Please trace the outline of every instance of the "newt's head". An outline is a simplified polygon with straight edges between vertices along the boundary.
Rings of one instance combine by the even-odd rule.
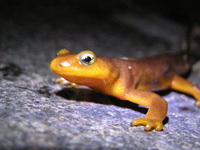
[[[112,79],[117,77],[118,76],[118,72],[112,63],[108,59],[101,57],[96,57],[94,53],[93,52],[88,50],[80,52],[81,53],[75,54],[71,54],[68,50],[64,49],[61,49],[58,53],[56,57],[51,61],[50,65],[50,69],[56,74],[70,81],[75,83],[90,86],[92,81],[95,86],[95,82],[104,82],[107,80],[111,80],[108,82],[112,81]]]

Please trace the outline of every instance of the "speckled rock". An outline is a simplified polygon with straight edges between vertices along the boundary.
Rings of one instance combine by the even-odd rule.
[[[131,149],[181,149],[200,149],[200,109],[194,106],[195,102],[193,98],[187,95],[173,91],[159,92],[169,103],[169,109],[167,117],[164,122],[165,123],[164,130],[160,132],[155,131],[149,132],[144,131],[144,127],[131,127],[130,124],[132,120],[145,115],[147,108],[98,93],[84,86],[73,88],[69,86],[62,87],[57,84],[53,84],[53,78],[57,77],[50,70],[48,65],[59,49],[66,48],[75,53],[85,49],[91,49],[98,55],[112,57],[130,56],[136,58],[170,51],[171,52],[178,50],[185,35],[185,26],[162,17],[153,13],[147,14],[143,11],[122,11],[121,14],[113,8],[119,8],[114,4],[112,11],[102,11],[107,10],[97,6],[93,9],[86,9],[80,6],[78,7],[74,3],[67,5],[50,2],[49,4],[43,3],[32,2],[30,3],[20,3],[13,6],[6,5],[0,20],[0,89],[0,149]],[[192,81],[200,85],[200,76],[199,63],[197,63],[188,78]],[[96,13],[95,8],[97,8],[99,13]]]

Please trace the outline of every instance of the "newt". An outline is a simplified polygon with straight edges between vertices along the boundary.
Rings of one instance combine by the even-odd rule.
[[[146,131],[151,131],[155,129],[159,131],[163,129],[163,121],[166,116],[168,109],[168,103],[162,97],[152,91],[164,90],[168,88],[192,95],[196,100],[196,105],[200,108],[200,89],[198,86],[183,78],[180,75],[188,71],[189,67],[189,63],[188,63],[184,53],[168,54],[160,55],[138,59],[139,60],[130,59],[126,60],[117,58],[110,58],[100,57],[96,56],[93,52],[88,50],[75,54],[70,53],[67,49],[61,49],[58,53],[56,57],[51,61],[50,65],[50,69],[56,74],[69,81],[69,82],[87,86],[93,89],[115,97],[122,100],[126,100],[137,104],[145,106],[149,108],[144,118],[139,118],[132,121],[131,125],[134,126],[140,125],[144,125]]]

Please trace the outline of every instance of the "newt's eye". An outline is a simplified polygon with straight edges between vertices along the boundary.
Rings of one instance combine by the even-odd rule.
[[[86,52],[82,54],[79,59],[81,64],[86,66],[91,65],[95,62],[95,55],[94,54],[89,52]]]

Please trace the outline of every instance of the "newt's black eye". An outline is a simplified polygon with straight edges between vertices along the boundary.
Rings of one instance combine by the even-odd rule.
[[[92,53],[88,52],[86,52],[82,54],[79,59],[81,64],[87,66],[93,64],[95,61],[95,57]]]

